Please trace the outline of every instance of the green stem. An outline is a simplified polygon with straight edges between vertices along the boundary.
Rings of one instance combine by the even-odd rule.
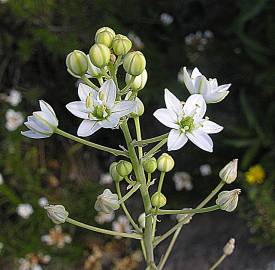
[[[119,200],[120,203],[124,212],[131,224],[137,232],[141,233],[142,232],[141,230],[135,222],[129,212],[125,204],[123,199],[128,193],[129,195],[129,192],[123,197],[122,196],[119,183],[117,182],[115,183],[118,196]],[[139,186],[138,184],[135,186]],[[131,196],[130,194],[129,198]]]
[[[134,81],[136,76],[131,75],[133,76],[131,78],[124,88],[120,91],[120,95],[123,95],[127,93],[131,86],[131,85]]]
[[[67,218],[66,221],[67,222],[73,225],[90,230],[96,232],[109,235],[121,237],[128,238],[138,239],[138,240],[142,239],[142,235],[135,233],[130,234],[126,233],[122,233],[110,230],[108,230],[100,228],[83,223],[70,218]]]
[[[80,79],[84,80],[82,81],[92,88],[97,91],[99,91],[99,87],[97,86],[92,82],[84,75],[80,77],[82,78]]]
[[[146,252],[145,248],[144,241],[142,238],[140,241],[143,255],[145,260],[146,260]]]
[[[147,139],[142,140],[138,141],[134,141],[133,144],[135,146],[142,146],[153,143],[160,141],[168,137],[168,133],[158,136]]]
[[[153,156],[162,146],[166,144],[167,140],[167,138],[165,138],[162,140],[155,146],[145,154],[143,158],[144,160],[149,157]]]
[[[151,178],[152,174],[150,173],[148,173],[147,182],[147,186],[149,189],[151,182]]]
[[[111,78],[109,74],[106,72],[105,68],[101,68],[101,70],[102,74],[106,77],[104,78],[110,79]]]
[[[134,186],[136,183],[136,181],[130,180],[128,176],[125,176],[124,178],[129,185]]]
[[[97,79],[100,85],[100,87],[103,83],[103,78],[102,77],[98,77]]]
[[[136,128],[137,141],[141,141],[142,139],[141,135],[141,131],[139,117],[134,117],[135,128]],[[138,150],[139,158],[140,159],[142,158],[143,154],[142,146],[138,146]]]
[[[217,268],[223,261],[226,257],[227,257],[224,253],[216,262],[214,265],[209,268],[209,270],[213,270]]]
[[[123,197],[119,199],[119,203],[123,203],[128,199],[140,188],[140,184],[138,184],[136,183],[131,189],[130,191],[126,193]]]
[[[90,142],[73,135],[66,132],[62,130],[57,128],[55,131],[55,133],[72,140],[77,142],[88,146],[102,151],[108,152],[116,156],[120,156],[129,157],[128,153],[125,151],[115,149],[104,146],[94,143]]]
[[[136,177],[137,181],[141,184],[140,190],[143,201],[146,216],[145,220],[144,239],[144,244],[146,252],[147,266],[151,267],[154,263],[154,258],[152,238],[152,229],[153,217],[149,214],[152,208],[150,197],[147,187],[146,183],[146,179],[142,165],[139,161],[134,148],[132,144],[132,140],[130,132],[126,120],[121,124],[121,128],[123,132],[128,149],[130,160],[131,160]]]
[[[161,210],[163,209],[158,210],[157,215],[167,215],[188,214],[192,214],[205,213],[215,211],[220,209],[221,208],[217,205],[213,205],[213,206],[197,209],[193,209],[179,210]],[[156,212],[152,211],[152,214],[156,214]]]

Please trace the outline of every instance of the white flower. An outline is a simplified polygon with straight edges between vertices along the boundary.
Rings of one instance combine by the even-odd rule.
[[[13,106],[17,106],[21,101],[22,100],[22,96],[20,92],[15,89],[11,89],[9,95],[10,96],[7,96],[6,100],[9,104]]]
[[[212,174],[212,169],[210,165],[208,164],[204,164],[200,166],[199,169],[202,176],[208,176]]]
[[[39,198],[38,202],[39,206],[43,208],[44,207],[49,204],[48,201],[49,200],[45,197],[40,197],[42,198]]]
[[[103,185],[107,185],[112,184],[113,181],[112,176],[108,173],[104,173],[100,175],[100,179],[99,183]]]
[[[216,133],[220,132],[223,128],[219,125],[207,119],[203,118],[205,114],[206,110],[206,104],[202,96],[198,94],[191,95],[187,100],[185,104],[182,104],[179,99],[175,96],[167,89],[165,89],[165,98],[166,108],[159,109],[155,111],[154,116],[163,124],[168,127],[172,129],[169,133],[168,140],[168,151],[177,150],[184,146],[187,143],[188,139],[196,145],[202,149],[209,152],[213,152],[213,144],[212,140],[208,134]]]
[[[99,212],[95,217],[95,221],[99,224],[102,224],[110,222],[114,219],[115,215],[114,212],[112,212],[108,214],[107,214],[103,212]]]
[[[62,248],[66,245],[64,244],[70,244],[72,240],[71,236],[69,234],[63,233],[62,228],[61,226],[57,225],[55,227],[49,230],[49,234],[41,236],[41,241],[45,243],[49,246],[55,246],[58,248]]]
[[[33,116],[28,116],[28,121],[24,123],[26,127],[27,127],[31,130],[21,132],[21,134],[27,137],[36,139],[49,137],[53,134],[56,129],[58,125],[58,121],[55,113],[53,109],[49,104],[42,100],[39,101],[41,111],[39,111],[33,112]]]
[[[134,48],[135,46],[135,48],[140,50],[140,49],[144,48],[144,44],[140,37],[138,36],[133,32],[129,32],[127,36],[128,36],[128,38],[132,41],[133,45]]]
[[[130,224],[126,216],[122,216],[122,215],[118,217],[117,221],[114,221],[112,224],[112,226],[113,230],[121,233],[130,233],[132,229]]]
[[[24,204],[19,204],[16,210],[18,215],[25,219],[28,219],[33,212],[33,209],[31,205],[30,204],[26,204],[22,203]]]
[[[21,112],[17,112],[12,109],[8,109],[5,115],[6,119],[6,123],[5,125],[6,129],[10,131],[14,131],[20,126],[23,124],[24,120],[23,116]]]
[[[171,17],[171,15],[166,13],[162,13],[160,16],[160,19],[161,23],[167,26],[173,23],[174,19],[172,15]]]
[[[193,189],[192,179],[189,173],[185,172],[176,172],[173,177],[173,180],[175,184],[175,187],[177,191],[182,191],[180,190],[187,189],[185,190],[189,191]]]
[[[232,84],[227,84],[221,85],[219,86],[216,78],[207,80],[205,76],[201,74],[198,68],[194,68],[190,76],[186,68],[186,67],[183,68],[184,76],[184,83],[191,95],[194,94],[201,94],[207,103],[216,103],[221,101],[228,95],[229,91],[227,91],[231,85]]]
[[[127,115],[133,111],[135,106],[135,102],[131,101],[116,101],[116,86],[112,80],[106,80],[100,88],[99,92],[84,84],[80,83],[78,89],[78,93],[80,101],[71,102],[65,106],[71,113],[80,118],[84,119],[80,125],[77,132],[78,136],[86,137],[91,135],[101,128],[112,128],[116,127],[119,123],[120,118]]]
[[[4,179],[2,174],[0,172],[0,185],[4,184]]]

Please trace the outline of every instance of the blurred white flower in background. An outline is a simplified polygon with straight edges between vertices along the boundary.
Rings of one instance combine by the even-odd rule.
[[[60,225],[56,225],[54,228],[50,229],[48,234],[41,237],[41,241],[45,243],[49,246],[55,246],[58,248],[62,248],[66,245],[64,244],[70,244],[72,240],[71,236],[69,234],[63,233],[62,228]]]
[[[112,223],[112,227],[114,231],[116,231],[120,233],[130,233],[132,229],[131,225],[130,225],[129,221],[126,216],[121,215],[121,216],[118,217],[117,220]]]
[[[95,217],[95,220],[98,224],[102,224],[107,223],[113,221],[113,220],[115,216],[114,212],[112,212],[108,214],[107,214],[103,212],[99,212]]]
[[[113,180],[110,174],[108,173],[104,173],[100,175],[100,179],[99,183],[102,185],[107,185],[112,184]]]
[[[133,32],[129,32],[127,36],[128,36],[128,38],[132,41],[133,45],[133,46],[135,49],[139,49],[139,50],[144,48],[144,44],[139,36],[138,36]]]
[[[13,106],[17,106],[22,100],[22,96],[20,92],[19,91],[15,89],[11,89],[8,96],[7,96],[6,100],[9,104]]]
[[[30,204],[24,203],[23,204],[19,204],[16,209],[18,215],[25,219],[28,219],[33,213],[33,208]]]
[[[160,20],[162,24],[167,26],[173,23],[174,20],[173,16],[169,15],[171,14],[166,13],[162,13],[160,16]]]
[[[30,253],[25,256],[25,258],[21,258],[18,260],[19,266],[18,270],[41,270],[43,269],[41,265],[42,264],[44,265],[49,263],[51,259],[52,258],[48,255],[44,255],[40,253],[36,254],[34,253]]]
[[[8,131],[15,131],[18,127],[22,125],[24,121],[24,118],[21,112],[17,112],[12,109],[8,109],[5,115],[6,119],[6,123],[5,126]]]
[[[0,256],[4,248],[4,245],[1,241],[0,244]]]
[[[0,172],[0,185],[4,184],[4,179],[2,174]]]
[[[211,39],[214,37],[213,33],[209,30],[207,30],[203,32],[199,30],[194,33],[191,33],[185,36],[185,44],[188,46],[193,47],[197,50],[200,51],[204,51],[204,50],[210,39]]]
[[[0,3],[3,4],[8,2],[8,0],[0,0]]]
[[[208,164],[204,164],[200,166],[199,169],[202,176],[208,176],[212,174],[212,169],[210,165]]]
[[[192,178],[190,174],[186,172],[176,172],[173,177],[173,180],[175,184],[175,189],[178,191],[182,191],[180,190],[187,189],[185,190],[189,191],[193,189]]]
[[[42,197],[40,198],[39,198],[38,202],[39,206],[43,208],[45,206],[49,204],[48,199],[46,197]]]

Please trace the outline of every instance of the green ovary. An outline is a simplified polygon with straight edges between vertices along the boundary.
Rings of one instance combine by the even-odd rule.
[[[104,105],[98,105],[94,108],[93,112],[90,113],[90,116],[96,117],[99,120],[103,120],[107,118],[110,114],[110,112],[108,108]]]
[[[194,119],[192,117],[188,116],[184,118],[179,122],[179,124],[182,130],[183,129],[185,131],[190,131],[188,132],[193,131],[191,130],[195,127],[194,123]]]

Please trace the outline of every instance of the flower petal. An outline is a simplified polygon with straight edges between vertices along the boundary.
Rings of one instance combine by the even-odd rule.
[[[50,137],[52,135],[46,135],[38,133],[36,133],[30,130],[26,131],[21,131],[21,134],[24,136],[35,139],[38,139]]]
[[[88,119],[88,113],[86,107],[85,102],[81,101],[75,101],[67,104],[66,107],[72,114],[80,118],[84,119]]]
[[[195,67],[192,72],[191,74],[191,78],[192,80],[199,76],[203,76],[202,75],[198,68],[196,67]]]
[[[204,93],[207,93],[208,89],[208,83],[207,79],[203,76],[198,76],[194,81],[194,88],[196,89],[196,93],[204,95]]]
[[[91,135],[101,128],[97,121],[87,120],[83,120],[80,125],[77,132],[77,135],[81,137],[86,137]]]
[[[100,99],[105,102],[108,107],[114,106],[112,105],[114,104],[116,97],[116,92],[117,92],[115,84],[113,80],[108,80],[104,82],[100,88],[99,95],[100,93]]]
[[[94,97],[98,96],[97,95],[97,91],[90,87],[85,84],[81,83],[79,83],[78,90],[78,94],[81,101],[86,102],[87,97],[91,92]]]
[[[197,129],[191,132],[192,133],[187,132],[186,135],[190,141],[191,141],[196,145],[203,150],[210,152],[213,152],[213,142],[209,135],[202,131],[202,130]]]
[[[179,130],[172,129],[169,133],[167,145],[168,145],[168,151],[177,150],[181,148],[187,143],[188,139],[184,133]]]
[[[195,94],[195,89],[193,85],[193,83],[187,70],[185,66],[183,69],[183,79],[186,87],[190,93],[191,94]]]
[[[226,91],[222,92],[218,92],[210,93],[204,96],[206,102],[209,103],[217,103],[223,100],[229,93],[229,91]]]
[[[53,109],[48,103],[43,100],[39,100],[39,102],[41,110],[48,114],[53,114],[54,117],[56,117],[56,115]]]
[[[153,115],[164,125],[171,128],[178,129],[179,129],[179,125],[177,123],[177,116],[174,112],[169,110],[170,109],[159,109],[155,111]]]
[[[121,101],[117,103],[111,108],[111,114],[114,114],[120,118],[121,117],[130,114],[135,109],[136,103],[135,101]]]
[[[40,121],[39,121],[33,116],[29,116],[28,119],[28,121],[24,123],[29,129],[35,131],[33,132],[38,132],[46,134],[51,134],[53,131],[49,126],[44,124]]]
[[[177,114],[181,112],[182,112],[182,104],[178,98],[167,89],[165,89],[165,95],[164,95],[166,107],[170,110],[175,112]]]
[[[56,127],[58,126],[58,121],[56,117],[51,113],[47,113],[43,111],[36,111],[38,112],[34,112],[33,115],[38,121],[45,121],[45,124],[49,124]]]
[[[198,94],[192,94],[187,100],[183,108],[185,114],[190,116],[194,116],[196,118],[202,118],[204,115],[206,111],[206,104],[204,99],[202,95]]]
[[[205,133],[212,134],[221,132],[223,129],[223,127],[219,125],[212,121],[208,120],[203,120],[201,123],[202,127],[201,128]]]
[[[106,128],[113,128],[119,124],[119,120],[120,118],[119,116],[115,114],[111,114],[109,117],[99,122],[97,123],[99,123],[101,127]]]

